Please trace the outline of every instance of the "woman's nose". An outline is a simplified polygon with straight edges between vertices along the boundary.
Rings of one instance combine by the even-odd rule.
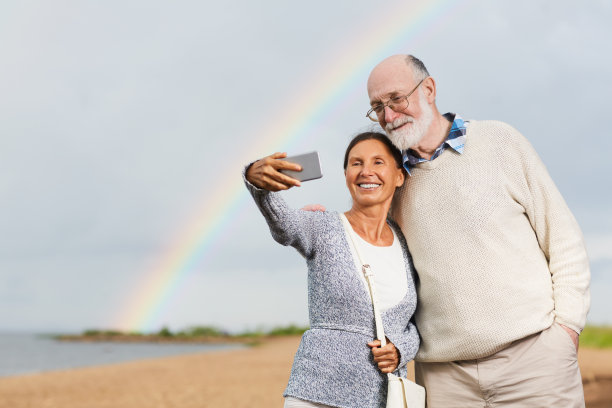
[[[361,172],[361,174],[364,175],[369,175],[373,174],[373,170],[371,166],[367,164],[366,164],[362,167]]]

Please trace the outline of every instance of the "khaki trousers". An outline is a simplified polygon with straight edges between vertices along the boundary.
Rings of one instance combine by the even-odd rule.
[[[439,363],[415,363],[416,382],[427,389],[427,408],[462,407],[585,407],[584,396],[575,347],[570,337],[560,325],[554,323],[550,328],[512,343],[506,348],[488,357],[482,359]]]

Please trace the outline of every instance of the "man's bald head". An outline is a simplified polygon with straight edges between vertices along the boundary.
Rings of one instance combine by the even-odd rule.
[[[400,55],[391,56],[385,59],[376,66],[371,72],[367,83],[368,91],[371,100],[384,94],[390,93],[397,90],[395,83],[401,81],[404,83],[417,83],[430,75],[421,60],[411,55]]]

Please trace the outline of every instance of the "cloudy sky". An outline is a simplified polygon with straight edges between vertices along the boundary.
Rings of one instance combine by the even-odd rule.
[[[409,52],[422,59],[437,82],[439,110],[459,112],[464,118],[505,120],[521,131],[534,144],[583,229],[592,267],[592,308],[588,320],[593,323],[612,323],[612,182],[612,136],[607,118],[612,90],[612,56],[608,50],[612,31],[612,0],[573,1],[367,1],[359,0],[291,2],[270,0],[222,2],[172,1],[6,1],[0,3],[0,320],[0,330],[77,330],[130,325],[149,330],[211,324],[234,330],[307,322],[305,263],[295,251],[275,244],[255,207],[243,193],[236,198],[231,189],[240,184],[240,171],[244,163],[283,148],[292,153],[319,150],[325,177],[284,195],[293,206],[317,202],[339,211],[351,205],[343,184],[340,160],[349,137],[371,125],[364,115],[368,107],[365,85],[369,69],[384,56]],[[163,272],[168,281],[143,304],[153,278]],[[183,249],[183,263],[168,262],[176,248]]]

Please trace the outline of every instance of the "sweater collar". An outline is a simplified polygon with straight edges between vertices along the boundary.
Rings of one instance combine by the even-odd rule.
[[[464,121],[460,115],[450,112],[443,115],[447,120],[452,121],[452,125],[448,135],[444,141],[436,150],[430,160],[422,158],[417,155],[410,149],[402,151],[404,169],[405,168],[409,175],[411,175],[410,169],[414,167],[416,164],[429,161],[433,161],[436,158],[448,147],[456,151],[457,153],[462,154],[464,150],[466,137],[466,129],[468,122]]]

